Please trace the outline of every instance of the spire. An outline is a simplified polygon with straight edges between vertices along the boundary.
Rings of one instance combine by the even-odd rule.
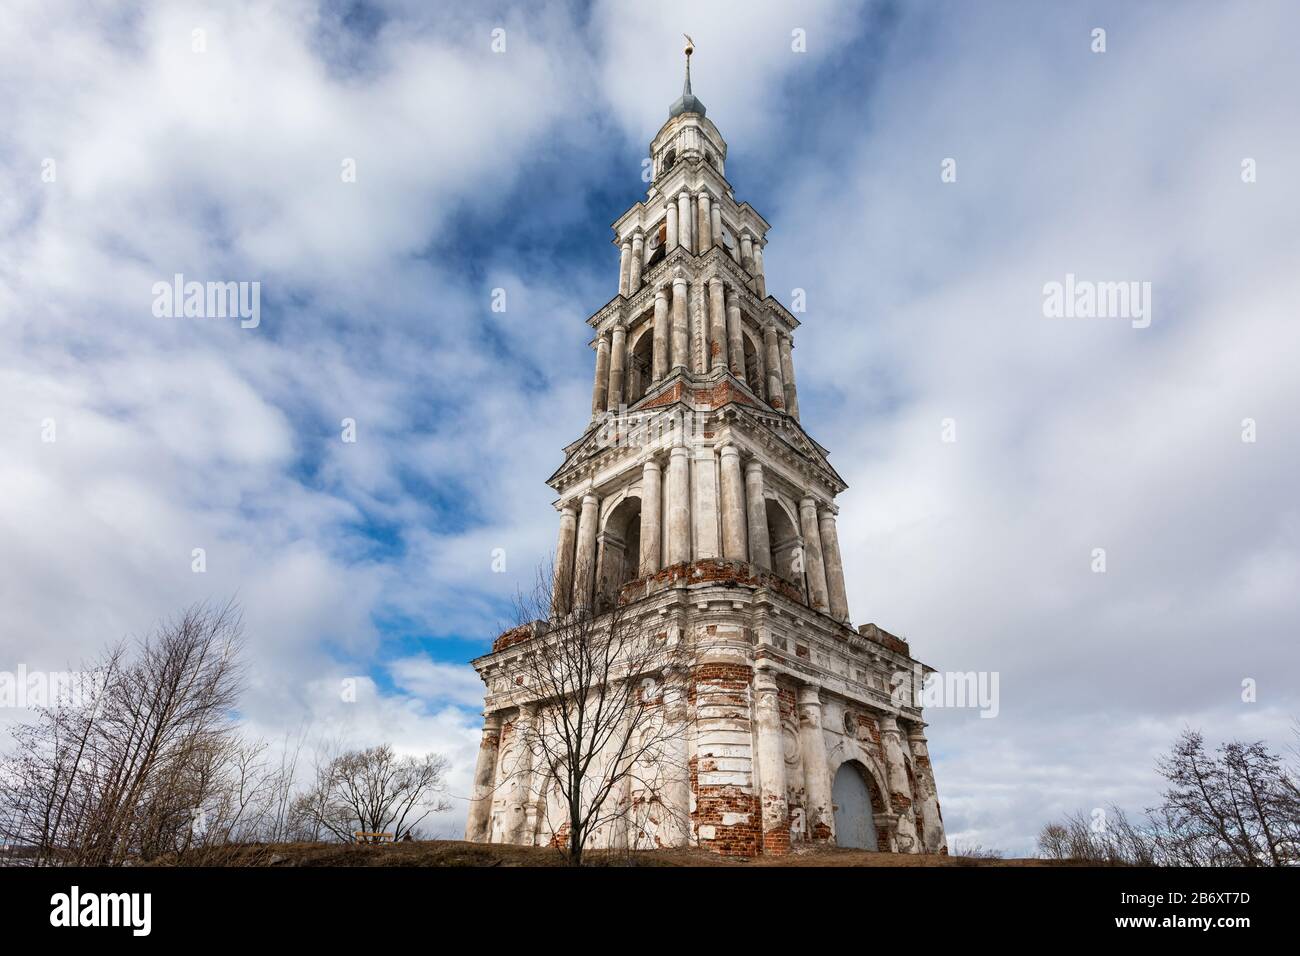
[[[705,106],[692,92],[690,74],[690,58],[694,51],[694,45],[689,35],[683,34],[687,41],[684,50],[686,61],[685,77],[682,96],[671,105],[669,113],[670,118],[686,113],[695,113],[703,117],[706,112]]]

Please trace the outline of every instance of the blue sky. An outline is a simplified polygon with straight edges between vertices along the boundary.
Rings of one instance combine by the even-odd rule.
[[[795,353],[803,421],[849,483],[839,520],[853,617],[909,636],[916,655],[940,669],[998,671],[1003,701],[997,720],[958,710],[931,714],[931,748],[950,835],[1023,854],[1046,819],[1116,801],[1137,810],[1155,797],[1152,761],[1183,725],[1285,745],[1297,702],[1297,451],[1298,151],[1294,117],[1296,11],[1286,4],[758,3],[325,4],[128,4],[108,14],[61,2],[18,2],[0,23],[0,85],[8,120],[0,135],[0,477],[0,655],[33,668],[64,666],[196,599],[237,595],[246,609],[253,667],[245,714],[251,731],[273,738],[305,726],[316,736],[447,752],[462,796],[477,743],[476,679],[467,667],[508,616],[507,599],[547,557],[557,526],[545,480],[588,418],[592,361],[584,319],[614,295],[618,264],[608,225],[643,194],[641,159],[681,85],[680,33],[695,37],[694,87],[729,143],[728,178],[774,226],[764,257],[772,294],[808,293]],[[1044,318],[1042,286],[1065,276],[1153,283],[1153,324]],[[197,280],[261,281],[262,324],[152,316],[150,287],[178,272]],[[354,705],[339,700],[340,680],[357,675],[365,691]],[[1095,547],[1107,549],[1107,573],[1089,570]],[[1258,442],[1240,441],[1242,419],[1258,422]],[[1259,681],[1257,702],[1239,700],[1245,678]],[[357,421],[357,442],[340,441],[342,419]],[[491,312],[492,289],[506,289],[506,312]],[[1243,158],[1257,161],[1257,182],[1241,181]],[[956,421],[956,443],[938,440],[943,420]],[[938,176],[947,157],[958,161],[955,184]],[[1108,31],[1105,53],[1090,49],[1095,27]]]

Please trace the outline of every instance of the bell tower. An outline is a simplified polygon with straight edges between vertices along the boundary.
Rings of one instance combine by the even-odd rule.
[[[588,319],[595,366],[590,420],[547,483],[556,491],[559,521],[550,612],[552,622],[580,612],[600,615],[615,606],[694,650],[684,681],[685,760],[692,770],[681,795],[688,832],[623,834],[624,845],[652,846],[682,842],[740,855],[786,852],[792,841],[819,841],[898,852],[946,852],[944,832],[918,701],[907,690],[924,671],[903,640],[871,624],[852,627],[837,525],[836,498],[847,486],[801,423],[792,350],[799,320],[766,289],[764,256],[770,225],[748,202],[738,201],[726,173],[727,143],[691,88],[689,37],[684,87],[650,146],[652,177],[646,195],[612,224],[619,265],[617,294]],[[473,664],[487,685],[485,727],[466,839],[546,844],[551,835],[508,820],[534,819],[518,786],[501,793],[500,728],[537,705],[512,677],[512,660],[527,649],[513,630]]]

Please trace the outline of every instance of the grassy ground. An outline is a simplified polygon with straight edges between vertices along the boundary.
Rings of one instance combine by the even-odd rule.
[[[322,866],[326,867],[377,866],[447,867],[544,867],[565,865],[565,860],[556,849],[482,844],[454,841],[414,841],[382,845],[353,845],[330,843],[307,843],[243,846],[223,851],[220,858],[208,862],[229,866]],[[1063,864],[1035,859],[993,859],[964,857],[903,855],[826,847],[803,849],[782,857],[724,858],[705,850],[683,849],[612,853],[591,850],[586,856],[587,865],[604,866],[730,867],[741,866],[885,867],[1058,866]],[[163,860],[154,865],[168,865]]]

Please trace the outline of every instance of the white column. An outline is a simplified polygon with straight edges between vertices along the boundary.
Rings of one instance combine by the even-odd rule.
[[[592,414],[593,419],[605,410],[608,385],[610,351],[608,338],[602,333],[597,339],[595,373],[593,387]]]
[[[765,360],[767,375],[767,402],[774,409],[780,410],[784,409],[784,387],[782,379],[779,349],[776,327],[770,323],[764,330]]]
[[[687,563],[691,560],[691,552],[689,452],[683,445],[671,448],[668,472],[668,566]]]
[[[518,845],[531,845],[535,836],[536,819],[534,806],[531,738],[536,717],[536,704],[525,704],[520,706],[514,730],[519,746],[514,749],[516,757],[515,765],[511,770],[514,778],[513,803],[511,807],[512,818],[507,842]]]
[[[632,245],[630,239],[622,241],[620,255],[619,295],[626,297],[629,293],[631,257],[632,253]]]
[[[686,368],[689,361],[688,317],[688,284],[682,269],[679,265],[674,273],[672,284],[671,323],[671,358],[672,366]]]
[[[800,520],[803,539],[803,562],[808,583],[809,597],[809,604],[813,609],[825,613],[829,610],[826,575],[821,546],[817,515],[817,506],[814,498],[808,495],[800,502]]]
[[[702,253],[708,251],[713,246],[712,229],[712,220],[710,210],[710,197],[707,192],[702,191],[697,194],[698,218],[698,241],[695,248]]]
[[[555,566],[551,612],[553,617],[564,617],[571,609],[576,540],[576,508],[570,504],[565,504],[562,509],[555,561]]]
[[[488,843],[488,830],[500,739],[501,717],[499,713],[491,712],[484,714],[484,725],[474,773],[474,789],[468,815],[465,839],[470,842]]]
[[[884,753],[889,791],[888,800],[890,809],[898,815],[897,835],[899,852],[915,853],[920,851],[913,812],[911,787],[907,776],[905,759],[897,719],[892,716],[884,716],[880,721],[882,748]]]
[[[807,829],[814,842],[825,842],[833,836],[833,810],[830,779],[824,733],[822,727],[822,711],[819,687],[805,685],[798,689],[798,709],[801,747],[805,772],[806,812]]]
[[[657,382],[667,375],[669,360],[669,321],[668,284],[662,284],[656,291],[654,304],[652,366],[652,381]]]
[[[670,846],[687,846],[690,839],[690,771],[687,738],[685,731],[672,734],[666,744],[664,764],[660,769],[663,774],[669,819],[668,834],[665,842]],[[665,673],[665,713],[671,727],[686,728],[688,721],[687,705],[688,689],[688,673],[685,667],[673,666]]]
[[[680,245],[688,252],[694,252],[694,246],[691,234],[692,230],[690,193],[682,189],[678,196],[678,233]]]
[[[757,671],[754,678],[757,749],[762,840],[762,853],[783,854],[789,849],[790,827],[786,788],[784,746],[777,681],[772,673]]]
[[[829,615],[836,620],[847,623],[849,618],[845,583],[836,527],[835,513],[830,507],[822,507],[819,512],[819,531],[828,591]]]
[[[716,201],[711,204],[711,226],[713,245],[719,247],[723,246],[723,230],[721,218],[721,203]]]
[[[611,356],[607,402],[607,411],[617,412],[624,399],[624,384],[626,356],[626,328],[620,324],[614,327],[612,334]]]
[[[720,278],[714,277],[708,280],[709,310],[710,317],[708,343],[709,369],[728,368],[728,349],[724,284]]]
[[[583,497],[578,523],[575,553],[574,587],[572,605],[573,609],[590,608],[592,600],[592,591],[595,566],[596,539],[599,507],[599,499],[594,493],[588,493]]]
[[[785,403],[787,413],[797,420],[799,419],[799,408],[792,359],[792,335],[782,333],[780,337],[779,347]]]
[[[941,853],[946,847],[946,840],[927,742],[921,725],[912,725],[908,735],[918,792],[915,796],[916,806],[920,816],[922,851],[928,853]]]
[[[744,230],[740,238],[740,250],[742,267],[747,271],[752,273],[754,268],[753,253],[753,236],[748,230]]]
[[[746,375],[743,340],[742,320],[738,292],[733,284],[728,284],[726,292],[726,319],[729,365],[732,374],[741,382],[746,382]]]
[[[762,465],[758,460],[751,460],[745,470],[749,550],[749,562],[764,571],[772,571],[769,532],[767,522]]]
[[[723,554],[726,560],[745,562],[748,557],[748,550],[745,501],[745,485],[741,473],[739,452],[735,445],[728,444],[721,449],[720,457],[721,477],[720,499],[721,507]]]
[[[665,202],[666,224],[665,254],[670,253],[679,245],[678,215],[678,207],[674,200],[670,199]]]
[[[661,539],[662,535],[661,520],[661,467],[658,461],[652,459],[643,464],[640,531],[639,575],[643,577],[657,572],[660,568]]]
[[[639,290],[641,283],[641,277],[644,260],[644,237],[642,231],[638,228],[634,233],[632,240],[628,296],[634,294]]]
[[[692,457],[691,476],[692,488],[695,495],[692,514],[694,519],[695,549],[695,560],[714,559],[720,557],[718,509],[717,454],[715,447],[697,447]]]
[[[753,243],[753,254],[754,272],[756,283],[756,292],[761,299],[766,296],[765,279],[763,264],[762,243],[756,239]]]

